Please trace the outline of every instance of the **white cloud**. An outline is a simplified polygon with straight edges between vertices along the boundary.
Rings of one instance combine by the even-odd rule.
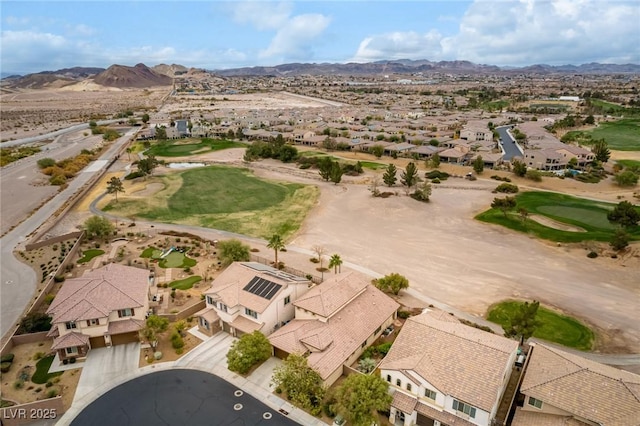
[[[284,59],[291,59],[306,60],[313,57],[313,46],[315,39],[321,35],[330,23],[330,18],[320,14],[306,14],[296,16],[288,20],[277,32],[267,49],[260,52],[260,57],[267,58],[280,57]]]
[[[416,32],[396,32],[378,35],[365,38],[360,44],[358,50],[352,60],[355,62],[367,62],[382,59],[432,59],[436,58],[440,55],[442,35],[436,31],[431,31],[425,34],[421,34]]]
[[[27,25],[30,21],[30,19],[25,17],[21,17],[21,18],[14,16],[9,16],[5,17],[5,23],[8,25],[14,26]]]
[[[272,30],[277,29],[286,23],[292,12],[293,4],[283,2],[279,3],[271,2],[251,2],[241,1],[230,4],[234,21],[241,23],[247,23],[252,25],[259,30]]]
[[[559,64],[596,62],[640,62],[640,47],[638,27],[640,20],[640,3],[631,1],[575,0],[547,0],[487,1],[477,0],[469,6],[460,22],[457,35],[442,37],[435,31],[427,29],[423,32],[406,32],[371,35],[362,40],[353,60],[362,61],[399,58],[441,60],[468,60],[478,63],[505,65],[525,65],[537,63]]]

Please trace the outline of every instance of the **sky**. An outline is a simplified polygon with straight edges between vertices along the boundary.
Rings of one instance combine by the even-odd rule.
[[[10,1],[0,0],[1,54],[0,72],[22,74],[77,66],[106,68],[113,64],[123,65],[172,63],[211,70],[263,65],[268,66],[294,62],[315,63],[367,62],[398,59],[467,60],[475,63],[517,67],[535,64],[563,65],[595,62],[624,64],[629,63],[640,64],[640,0],[443,0],[385,1],[373,0],[335,1],[118,1]]]

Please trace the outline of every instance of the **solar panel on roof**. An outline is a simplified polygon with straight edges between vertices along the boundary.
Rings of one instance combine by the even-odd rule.
[[[268,300],[271,300],[274,295],[279,291],[282,285],[278,284],[257,276],[256,276],[242,289],[259,296]]]

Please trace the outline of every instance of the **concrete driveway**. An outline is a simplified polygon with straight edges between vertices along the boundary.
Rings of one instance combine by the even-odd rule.
[[[106,382],[113,380],[119,376],[128,375],[138,369],[140,353],[140,343],[131,343],[123,345],[119,345],[108,348],[91,349],[84,364],[73,403],[75,405],[77,401],[101,386]]]

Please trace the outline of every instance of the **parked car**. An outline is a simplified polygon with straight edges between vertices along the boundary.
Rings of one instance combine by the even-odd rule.
[[[382,334],[385,337],[393,333],[394,329],[394,327],[395,326],[391,325],[386,328],[385,329]]]

